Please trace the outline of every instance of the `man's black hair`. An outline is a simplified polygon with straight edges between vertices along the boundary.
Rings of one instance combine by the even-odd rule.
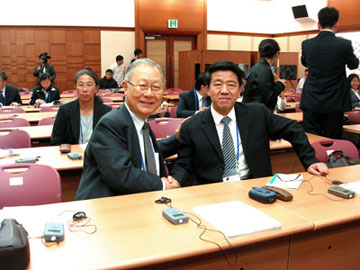
[[[210,75],[210,81],[208,82],[211,82],[212,74],[217,71],[231,71],[236,74],[240,86],[242,84],[243,74],[238,65],[234,64],[233,62],[227,61],[219,61],[209,66],[208,71]]]
[[[210,80],[210,76],[208,72],[204,72],[199,74],[195,84],[195,88],[198,92],[201,88],[201,85],[208,86],[209,86]]]
[[[122,55],[118,55],[117,57],[116,55],[116,62],[123,60],[123,56]]]
[[[265,39],[261,41],[258,48],[259,53],[262,58],[273,58],[278,51],[280,51],[280,49],[279,45],[275,40],[271,39]]]
[[[143,53],[143,51],[142,50],[137,48],[137,49],[134,50],[134,55],[136,56]]]
[[[109,73],[113,74],[113,70],[111,69],[107,69],[105,73]]]
[[[4,71],[0,71],[0,77],[1,77],[3,81],[7,81],[8,77],[6,73]]]
[[[338,21],[339,17],[339,13],[337,9],[333,7],[324,7],[326,8],[322,8],[318,13],[318,18],[321,28],[332,28],[335,26]]]

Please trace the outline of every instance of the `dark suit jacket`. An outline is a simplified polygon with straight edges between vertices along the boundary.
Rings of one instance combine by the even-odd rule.
[[[351,103],[352,107],[352,109],[355,109],[355,107],[360,107],[360,100],[350,88]]]
[[[80,128],[80,112],[79,101],[78,99],[71,102],[65,104],[61,106],[57,114],[55,122],[53,127],[51,143],[52,145],[69,144],[79,144]],[[95,98],[94,102],[93,123],[93,129],[101,117],[111,110],[111,108],[103,103],[99,98]]]
[[[199,101],[196,102],[194,92],[197,89],[192,89],[179,95],[179,102],[177,106],[177,117],[181,118],[185,118],[193,115],[199,108]],[[207,106],[210,106],[211,102],[210,96],[206,98],[207,104]]]
[[[254,178],[268,176],[272,175],[269,145],[269,140],[273,140],[283,138],[292,143],[293,147],[305,168],[318,161],[315,157],[315,153],[308,141],[301,126],[296,122],[274,114],[267,109],[263,104],[253,103],[246,104],[242,103],[235,103],[235,112],[245,159],[250,171],[250,178]],[[178,158],[175,163],[171,173],[173,177],[178,180],[181,185],[185,184],[192,172],[195,177],[195,184],[204,184],[217,182],[221,182],[224,169],[224,162],[219,139],[214,121],[210,110],[208,110],[197,114],[183,123],[180,133],[179,142]]]
[[[41,99],[45,101],[45,94],[40,85],[39,85],[32,89],[32,96],[30,101],[30,105],[34,105],[35,104],[37,99]],[[49,88],[50,88],[50,102],[52,102],[60,99],[59,88],[56,86],[52,84]]]
[[[18,102],[16,103],[22,104],[22,102],[19,93],[18,89],[16,87],[6,84],[5,87],[5,104],[3,104],[7,106],[9,105],[13,102]]]
[[[349,91],[350,87],[346,79],[345,64],[352,70],[358,67],[359,61],[353,52],[351,41],[341,38],[336,37],[333,32],[325,31],[321,31],[316,37],[303,41],[302,46],[302,54],[301,58],[302,64],[308,68],[309,72],[303,88],[301,99],[300,108],[305,111],[321,113],[351,111],[350,93]]]
[[[252,67],[246,81],[245,90],[243,96],[243,103],[255,102],[262,103],[268,108],[272,111],[274,111],[277,102],[277,98],[282,91],[284,90],[285,86],[280,82],[274,82],[274,78],[273,73],[267,61],[263,58],[261,58],[256,65]]]
[[[99,88],[102,89],[107,89],[118,88],[118,84],[117,81],[112,78],[109,80],[108,80],[105,75],[101,80],[100,78],[99,85],[100,85]]]
[[[106,114],[98,123],[95,129],[86,149],[84,161],[84,166],[82,175],[75,199],[86,199],[103,197],[142,192],[157,190],[164,188],[160,177],[141,170],[141,153],[136,129],[132,119],[125,105]],[[155,151],[159,153],[160,161],[160,176],[165,176],[167,175],[162,155],[159,148],[154,135],[150,132]]]
[[[54,68],[53,65],[49,64],[46,64],[46,68],[45,71],[50,75],[51,81],[54,81],[56,77],[56,73]],[[36,66],[34,69],[34,73],[32,74],[36,77],[39,77],[41,73],[44,73],[44,65],[40,65],[41,68],[39,72],[38,67],[40,66]]]

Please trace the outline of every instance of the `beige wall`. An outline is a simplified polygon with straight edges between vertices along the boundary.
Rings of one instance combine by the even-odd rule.
[[[208,46],[208,50],[230,50],[253,51],[257,51],[259,43],[267,37],[247,36],[230,35],[214,34],[208,34],[208,40],[207,38]],[[289,36],[273,38],[279,43],[280,48],[282,52],[299,52],[298,73],[298,78],[303,77],[304,72],[305,68],[301,63],[300,59],[301,55],[301,45],[302,41],[313,37],[317,34],[313,34],[309,35],[305,35]]]
[[[105,73],[106,69],[108,69],[111,64],[115,63],[115,59],[117,55],[122,55],[124,58],[125,67],[129,66],[131,60],[134,56],[133,54],[135,47],[134,48],[135,40],[135,31],[101,31],[101,77],[103,77]]]

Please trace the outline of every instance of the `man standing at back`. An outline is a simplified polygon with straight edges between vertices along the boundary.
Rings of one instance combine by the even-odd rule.
[[[320,32],[317,36],[311,39],[303,41],[302,46],[302,55],[301,60],[303,65],[308,68],[309,73],[304,86],[300,106],[303,111],[304,131],[332,138],[341,138],[342,128],[343,112],[351,110],[349,86],[346,80],[345,64],[351,69],[357,69],[359,61],[353,52],[351,41],[342,38],[336,37],[334,33],[337,28],[337,24],[339,17],[339,13],[335,8],[329,7],[325,7],[319,11],[318,15]]]

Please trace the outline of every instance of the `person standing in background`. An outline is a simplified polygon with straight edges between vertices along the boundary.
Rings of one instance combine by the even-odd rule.
[[[304,85],[301,97],[300,107],[303,111],[303,126],[305,131],[311,133],[335,139],[342,137],[343,112],[351,110],[349,85],[346,79],[345,64],[350,69],[356,69],[360,63],[353,51],[351,41],[341,38],[335,36],[339,14],[338,10],[332,7],[325,7],[319,11],[318,15],[320,32],[316,37],[303,41],[302,46],[302,53],[301,60],[303,65],[308,68],[308,76]]]
[[[56,73],[54,67],[50,64],[48,64],[48,59],[51,59],[51,55],[50,57],[47,52],[46,52],[39,54],[39,58],[42,62],[42,64],[38,66],[35,67],[33,75],[39,78],[41,74],[45,73],[49,74],[51,82],[55,82],[54,81],[56,77]]]
[[[140,49],[138,48],[134,50],[134,57],[131,61],[132,64],[134,61],[143,57],[143,51]]]
[[[275,109],[277,101],[277,98],[284,89],[285,89],[286,81],[287,80],[279,79],[276,75],[275,78],[271,67],[275,65],[278,59],[280,52],[280,48],[278,44],[275,40],[271,39],[265,39],[260,42],[258,50],[261,58],[256,65],[252,67],[248,76],[246,80],[246,84],[244,93],[243,98],[244,103],[256,102],[265,104],[268,109],[273,112]]]
[[[122,82],[124,78],[125,74],[125,67],[124,60],[122,55],[118,55],[117,57],[116,55],[116,62],[111,65],[110,68],[113,72],[113,78],[116,80],[119,87],[122,87]]]

